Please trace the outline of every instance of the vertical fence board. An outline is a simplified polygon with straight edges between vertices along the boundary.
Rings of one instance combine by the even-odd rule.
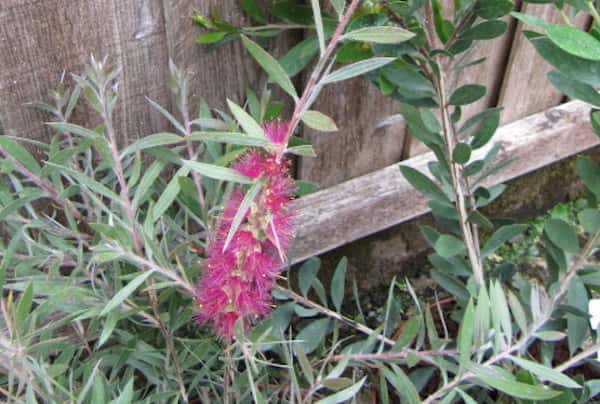
[[[49,90],[56,87],[63,71],[80,73],[92,53],[99,59],[108,55],[110,64],[122,66],[120,98],[116,111],[116,129],[121,140],[158,130],[167,126],[164,119],[152,113],[144,97],[148,96],[160,103],[168,102],[164,81],[167,55],[165,42],[163,9],[161,0],[116,0],[99,2],[91,0],[82,0],[75,2],[64,0],[19,1],[12,0],[0,7],[0,112],[6,130],[11,134],[40,139],[48,138],[49,131],[43,127],[42,122],[48,119],[47,115],[24,107],[22,103],[47,99]],[[89,112],[80,116],[90,123],[97,119],[89,116]]]
[[[169,55],[179,67],[185,69],[190,74],[190,93],[192,100],[197,101],[199,97],[204,97],[211,107],[225,108],[227,97],[238,103],[244,103],[244,92],[248,84],[256,80],[258,69],[239,41],[233,41],[216,49],[211,49],[196,42],[196,36],[202,32],[198,27],[191,23],[192,16],[195,11],[205,15],[210,15],[213,8],[217,9],[225,20],[234,24],[248,24],[240,9],[238,0],[163,0],[165,5],[165,15]]]
[[[536,29],[519,22],[517,28],[507,68],[500,93],[498,104],[505,108],[501,116],[501,123],[509,123],[557,105],[563,100],[563,94],[557,90],[547,81],[546,73],[553,68],[539,55],[523,33],[523,29]],[[523,3],[522,12],[552,22],[562,22],[560,15],[553,4],[541,4]],[[580,27],[585,27],[588,22],[587,16],[579,13],[573,22]]]

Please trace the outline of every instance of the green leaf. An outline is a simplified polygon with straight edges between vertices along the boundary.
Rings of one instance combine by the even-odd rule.
[[[385,44],[395,44],[407,41],[413,38],[415,34],[403,28],[394,26],[373,26],[361,28],[347,33],[342,38],[357,41],[369,42]]]
[[[211,164],[188,160],[181,160],[183,165],[197,172],[203,176],[219,180],[235,182],[243,184],[252,184],[254,181],[250,178],[239,173],[235,170],[229,168],[218,166]]]
[[[474,150],[482,147],[488,143],[491,138],[492,138],[498,127],[500,122],[500,114],[497,110],[491,114],[485,117],[482,121],[479,127],[476,131],[471,142],[471,146]]]
[[[562,393],[559,391],[551,390],[543,386],[536,386],[507,379],[493,367],[488,367],[481,365],[471,364],[470,367],[477,377],[484,383],[510,396],[530,400],[547,400],[557,396]]]
[[[222,40],[228,33],[229,32],[221,31],[210,31],[212,32],[207,32],[200,34],[196,37],[196,41],[200,44],[211,44],[216,43]]]
[[[288,75],[279,63],[268,53],[257,44],[242,34],[242,41],[244,45],[249,52],[266,72],[271,80],[276,83],[289,95],[296,99],[298,98],[296,91]]]
[[[563,50],[573,55],[589,60],[600,61],[600,41],[590,34],[572,26],[561,24],[551,24],[546,29],[547,36],[553,43]]]
[[[20,327],[25,321],[31,309],[33,300],[33,284],[29,282],[25,290],[22,294],[16,309],[16,313],[17,326]]]
[[[442,6],[440,0],[432,0],[433,11],[433,19],[436,33],[442,43],[446,44],[451,35],[455,28],[451,21],[444,18]]]
[[[409,166],[400,166],[400,169],[403,175],[410,184],[421,193],[433,199],[443,202],[449,202],[449,200],[445,193],[428,177],[419,171]]]
[[[294,347],[294,353],[298,360],[301,369],[305,377],[310,384],[314,383],[314,373],[311,365],[309,360],[304,351],[302,344],[296,344]]]
[[[421,401],[418,393],[414,385],[402,370],[402,369],[392,363],[390,366],[392,370],[385,366],[382,366],[381,369],[385,377],[394,387],[401,398],[403,403],[414,404],[419,404]]]
[[[600,198],[600,167],[590,158],[586,156],[579,156],[576,161],[577,171],[579,176],[583,182],[586,187],[598,198]]]
[[[316,402],[316,404],[336,404],[346,402],[352,398],[355,397],[362,387],[367,378],[365,375],[361,380],[349,387],[343,390],[332,395],[322,399]]]
[[[453,151],[452,157],[455,162],[459,164],[466,164],[470,160],[472,149],[468,144],[460,142],[456,145]]]
[[[302,114],[301,119],[306,125],[313,129],[322,131],[327,132],[333,132],[338,130],[338,129],[333,119],[322,113],[318,111],[309,110]]]
[[[364,60],[363,60],[343,67],[325,76],[321,81],[322,84],[328,84],[349,79],[354,77],[359,76],[382,67],[395,60],[395,58],[387,57],[376,57]]]
[[[541,29],[546,30],[551,24],[540,18],[530,15],[518,12],[511,12],[511,16],[523,22],[523,23],[532,25]]]
[[[256,181],[246,193],[233,219],[223,246],[223,251],[225,251],[229,245],[233,237],[237,231],[242,221],[245,217],[248,210],[256,197],[262,188],[264,182],[260,181]]]
[[[527,321],[527,317],[521,303],[517,297],[511,290],[507,291],[508,301],[511,311],[515,320],[524,336],[528,332]]]
[[[496,19],[508,14],[513,10],[514,6],[514,2],[510,0],[478,0],[475,4],[474,11],[476,15],[484,19]]]
[[[407,103],[400,103],[400,110],[408,126],[410,133],[419,140],[426,144],[431,144],[444,145],[440,135],[430,130],[430,126],[425,123],[427,113],[424,112]]]
[[[160,219],[169,207],[170,207],[177,197],[181,189],[179,180],[179,177],[184,177],[188,175],[190,171],[190,167],[185,166],[179,168],[162,192],[157,202],[152,206],[151,215],[151,221],[153,223]],[[152,177],[148,178],[148,186],[152,185],[150,182],[160,174],[158,167],[156,171],[152,172]],[[140,194],[140,199],[144,194],[136,192],[136,199]],[[143,181],[145,177],[141,180]]]
[[[600,94],[591,86],[589,84],[583,83],[556,71],[550,71],[547,75],[549,81],[560,91],[572,98],[578,99],[596,106],[600,106]]]
[[[331,285],[331,299],[337,311],[339,312],[341,308],[343,302],[345,286],[345,280],[347,269],[347,265],[348,261],[346,257],[343,257],[339,262],[332,278]]]
[[[68,132],[86,138],[93,139],[97,138],[100,134],[90,129],[75,124],[63,122],[48,122],[46,124],[55,130],[59,132]]]
[[[574,380],[558,371],[532,361],[513,356],[509,356],[509,359],[516,364],[526,370],[534,374],[542,380],[546,381],[569,388],[579,388],[583,387],[574,381]]]
[[[464,242],[456,237],[451,235],[446,235],[444,234],[439,237],[433,246],[435,251],[442,257],[447,258],[455,256],[464,253],[465,249]]]
[[[414,340],[418,333],[421,326],[422,322],[420,318],[415,315],[405,322],[402,328],[402,332],[394,344],[392,351],[397,352],[406,347],[410,346]]]
[[[228,98],[227,103],[229,108],[236,120],[247,134],[253,137],[258,138],[265,138],[265,133],[262,127],[245,111],[239,106],[230,100]]]
[[[485,95],[486,91],[486,87],[482,85],[474,84],[467,84],[455,90],[450,97],[449,102],[452,105],[465,105],[470,104],[480,99]]]
[[[594,234],[600,231],[600,212],[596,209],[585,209],[578,214],[578,218],[580,223],[586,232],[590,234]]]
[[[522,224],[515,224],[513,225],[508,225],[500,227],[487,241],[481,251],[482,258],[488,257],[499,247],[504,243],[509,240],[524,232],[529,226]]]
[[[13,158],[18,161],[26,168],[34,174],[39,175],[41,168],[35,158],[29,153],[25,147],[9,138],[9,137],[4,135],[0,135],[0,146]]]
[[[316,157],[316,153],[312,145],[301,145],[297,146],[287,147],[286,152],[296,155],[302,156],[305,157]]]
[[[462,281],[448,273],[436,270],[431,270],[431,275],[434,280],[438,284],[449,293],[457,297],[458,300],[463,301],[467,301],[469,298],[469,293]]]
[[[548,330],[546,331],[539,331],[534,334],[535,337],[547,342],[556,342],[561,340],[565,338],[566,336],[564,333],[556,331]]]
[[[121,151],[121,159],[130,154],[135,153],[142,150],[154,147],[171,145],[179,143],[185,140],[182,136],[170,133],[156,133],[141,138],[131,144]]]
[[[186,140],[195,141],[212,142],[230,144],[245,146],[265,148],[274,145],[265,136],[259,137],[243,133],[231,132],[193,132],[186,137]]]
[[[124,287],[117,292],[106,305],[102,311],[101,310],[100,316],[104,316],[116,308],[120,305],[141,285],[145,282],[148,277],[154,273],[154,270],[146,270],[137,276]]]
[[[568,252],[574,254],[578,253],[580,248],[577,234],[573,226],[562,220],[551,218],[544,223],[544,232],[555,245]]]
[[[507,27],[507,23],[503,21],[499,20],[493,20],[489,21],[485,21],[468,29],[464,31],[459,35],[458,40],[462,41],[477,40],[489,40],[497,37],[501,35],[505,32]]]
[[[133,403],[134,389],[133,391],[134,385],[134,380],[132,376],[128,382],[125,387],[124,389],[119,395],[117,399],[111,401],[109,404],[129,404]]]
[[[298,282],[300,291],[302,295],[306,297],[309,290],[313,284],[316,278],[316,276],[320,268],[320,260],[314,257],[307,260],[301,267],[298,274]]]
[[[328,332],[330,328],[330,318],[323,318],[312,321],[299,332],[296,337],[296,340],[302,341],[303,347],[306,354],[310,354],[321,344]]]
[[[564,51],[554,44],[545,36],[530,32],[524,32],[541,56],[556,69],[565,75],[575,78],[580,81],[595,87],[600,86],[600,62],[592,61],[574,56]]]
[[[185,129],[182,125],[174,116],[161,106],[157,103],[150,99],[151,98],[146,97],[146,100],[156,109],[166,118],[170,121],[170,122],[180,133],[185,134],[186,134],[186,130]]]
[[[588,333],[589,323],[587,318],[573,314],[567,314],[567,329],[569,350],[572,356],[580,348],[585,340]],[[584,282],[576,275],[571,281],[567,294],[567,299],[568,305],[572,306],[580,310],[584,313],[588,313],[588,294]]]
[[[473,346],[473,340],[475,327],[474,318],[474,306],[473,299],[471,298],[465,310],[461,323],[457,343],[459,354],[459,366],[461,370],[465,369],[470,359]]]
[[[311,36],[298,43],[293,47],[283,56],[279,60],[279,62],[289,77],[293,77],[304,69],[308,64],[319,52],[319,46],[317,38],[313,36]]]
[[[315,26],[315,30],[316,30],[319,43],[320,50],[323,55],[325,51],[325,38],[322,17],[319,0],[311,0],[311,4]]]

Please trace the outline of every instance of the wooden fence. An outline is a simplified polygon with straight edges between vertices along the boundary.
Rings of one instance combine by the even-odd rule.
[[[214,107],[224,107],[226,97],[243,103],[245,87],[258,85],[264,74],[236,41],[211,52],[194,42],[199,29],[192,24],[191,17],[195,10],[206,14],[215,6],[232,22],[247,23],[238,6],[237,0],[0,0],[0,118],[7,133],[44,140],[49,134],[42,124],[48,118],[43,113],[23,107],[23,103],[47,98],[49,90],[58,82],[63,72],[80,72],[92,53],[98,57],[107,55],[113,63],[123,67],[116,127],[122,141],[169,129],[168,122],[149,107],[146,96],[169,108],[172,104],[166,82],[169,59],[190,72],[193,99],[205,98]],[[299,202],[300,210],[314,223],[301,230],[299,258],[324,251],[398,223],[410,216],[423,213],[423,204],[396,173],[384,168],[409,157],[408,163],[419,167],[427,157],[415,157],[425,150],[408,137],[402,120],[382,128],[378,124],[389,116],[399,112],[395,101],[384,97],[364,79],[358,78],[326,88],[314,108],[332,116],[340,129],[339,133],[325,134],[304,130],[302,135],[314,142],[318,158],[299,160],[297,177],[320,183],[325,190]],[[483,99],[462,111],[465,117],[490,106],[503,105],[503,124],[507,124],[560,104],[565,98],[547,83],[545,74],[550,68],[537,54],[522,34],[522,26],[511,18],[508,33],[473,50],[467,56],[471,61],[486,57],[486,62],[463,70],[451,79],[453,88],[469,81],[488,85],[488,92]],[[597,142],[580,118],[585,115],[585,107],[578,102],[559,110],[559,121],[546,114],[531,118],[539,125],[545,121],[551,124],[545,133],[542,126],[531,126],[527,120],[500,130],[509,150],[522,155],[529,146],[551,138],[565,150],[544,157],[536,167],[591,147]],[[356,215],[358,206],[374,210],[370,214],[382,214],[381,223],[365,223],[358,230],[335,228],[340,222]],[[527,13],[558,21],[559,17],[551,5],[525,3],[522,7]],[[363,186],[370,181],[380,184],[369,190],[370,205],[359,204],[352,196],[354,187]],[[278,55],[301,38],[289,35],[276,41],[272,50]],[[308,235],[319,230],[323,237],[314,239],[330,241],[321,246],[311,245]],[[510,142],[509,138],[522,134],[527,129],[528,146],[523,149],[523,142]],[[577,144],[561,141],[572,130],[578,130]],[[389,208],[377,211],[376,207],[388,202],[392,191],[397,193]],[[327,222],[327,213],[336,208],[336,220]],[[513,172],[517,176],[531,169],[531,164]],[[584,27],[589,21],[580,18],[576,23]],[[333,238],[322,232],[327,230],[338,235]],[[543,133],[532,137],[533,129]],[[78,119],[89,118],[84,112]],[[297,84],[301,86],[305,76]]]

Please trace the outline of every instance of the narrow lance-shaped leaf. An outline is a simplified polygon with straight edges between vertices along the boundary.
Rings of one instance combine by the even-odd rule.
[[[385,44],[392,44],[404,42],[413,38],[415,34],[407,30],[400,27],[388,26],[373,26],[358,29],[347,33],[344,35],[344,39],[348,39],[358,41],[371,42]]]
[[[560,391],[552,390],[540,385],[536,386],[504,378],[501,374],[492,367],[486,367],[481,365],[471,364],[470,368],[480,380],[486,384],[507,394],[510,396],[524,399],[535,400],[547,400],[557,396],[562,393]]]
[[[205,163],[188,160],[182,160],[183,165],[186,166],[204,176],[218,180],[228,181],[246,184],[252,184],[253,182],[252,178],[247,177],[232,169]]]
[[[335,308],[339,313],[343,301],[345,285],[345,279],[347,268],[348,259],[344,256],[339,262],[334,273],[331,284],[331,298]]]
[[[316,402],[316,404],[336,404],[346,402],[355,396],[359,392],[366,380],[366,376],[359,381],[351,386],[328,397],[322,399]]]
[[[461,371],[464,370],[468,362],[469,362],[473,345],[473,338],[475,329],[474,314],[474,304],[472,299],[470,299],[462,319],[458,338],[459,358],[459,364]]]
[[[259,137],[237,132],[193,132],[185,138],[186,140],[193,141],[197,141],[221,143],[255,147],[267,147],[273,144],[265,137]]]
[[[256,181],[252,186],[246,193],[233,219],[223,247],[223,251],[226,250],[233,237],[237,231],[248,210],[256,197],[260,191],[262,187],[263,183],[262,181]]]
[[[349,79],[366,73],[370,71],[375,70],[395,60],[395,58],[387,57],[376,57],[357,62],[343,67],[325,76],[322,80],[322,84],[328,84]]]
[[[264,138],[265,134],[263,128],[245,111],[239,106],[235,103],[228,99],[227,102],[229,108],[234,116],[236,120],[248,135],[260,138]]]
[[[338,128],[332,118],[318,111],[309,110],[302,114],[301,119],[306,125],[313,129],[322,131],[326,132],[330,132],[337,131]]]
[[[271,80],[279,85],[284,91],[295,99],[298,98],[296,91],[289,77],[279,63],[268,53],[256,43],[242,34],[242,41],[244,45],[249,52],[266,72]]]
[[[134,292],[154,271],[153,270],[149,270],[144,272],[137,276],[116,294],[113,297],[107,304],[101,312],[100,317],[105,315],[118,306]]]
[[[542,380],[547,381],[569,388],[581,388],[581,386],[572,379],[561,372],[529,360],[513,356],[509,356],[510,360],[524,369],[533,373]]]
[[[311,0],[311,6],[313,11],[313,15],[315,24],[315,28],[317,33],[321,54],[324,54],[325,50],[325,38],[322,18],[319,0]]]

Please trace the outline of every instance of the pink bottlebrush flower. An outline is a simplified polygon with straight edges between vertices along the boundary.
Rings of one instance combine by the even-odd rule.
[[[268,139],[272,142],[278,144],[282,144],[287,143],[287,134],[289,127],[289,121],[277,120],[273,120],[266,123],[262,126]]]
[[[271,291],[278,273],[285,265],[285,255],[290,245],[294,232],[293,213],[288,209],[294,193],[294,183],[289,173],[289,163],[278,158],[277,153],[251,149],[238,159],[232,166],[235,170],[251,178],[263,180],[264,184],[225,250],[224,243],[230,231],[232,223],[244,197],[244,192],[238,187],[231,192],[221,215],[215,238],[210,244],[203,274],[197,285],[197,299],[201,311],[194,318],[201,323],[212,322],[216,333],[229,342],[234,336],[236,323],[241,320],[245,328],[269,312],[271,301]],[[286,121],[272,121],[264,125],[265,133],[270,140],[285,147],[288,125]]]

